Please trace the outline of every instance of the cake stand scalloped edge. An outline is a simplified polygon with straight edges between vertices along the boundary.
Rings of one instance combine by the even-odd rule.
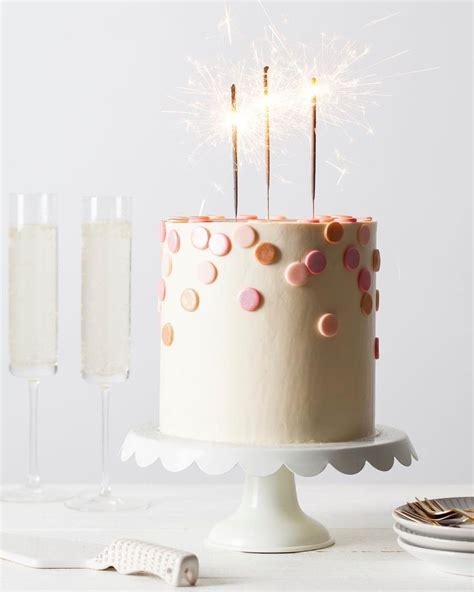
[[[206,474],[223,474],[239,464],[245,472],[246,476],[242,500],[236,511],[213,527],[207,539],[207,544],[230,550],[261,553],[282,553],[314,550],[334,545],[334,539],[322,524],[305,514],[299,505],[296,492],[295,475],[314,476],[322,472],[329,463],[338,471],[348,474],[354,474],[361,471],[367,461],[378,470],[387,471],[392,468],[395,458],[403,465],[408,466],[417,455],[407,435],[400,430],[386,426],[376,426],[376,436],[349,442],[279,446],[250,446],[214,443],[186,439],[162,434],[156,426],[146,426],[130,430],[122,446],[121,455],[122,462],[128,460],[134,455],[138,466],[146,467],[160,459],[165,469],[174,472],[183,470],[195,463]]]
[[[121,461],[127,461],[134,455],[138,467],[147,467],[160,459],[166,471],[175,472],[184,470],[194,463],[205,473],[213,475],[226,473],[238,465],[249,475],[264,477],[270,475],[285,465],[293,473],[303,476],[314,476],[319,474],[330,464],[338,471],[347,474],[354,474],[360,472],[367,462],[380,471],[387,471],[391,469],[396,458],[403,466],[409,466],[413,459],[418,460],[415,450],[408,437],[403,431],[387,426],[376,426],[376,436],[347,442],[298,444],[282,446],[252,446],[217,443],[188,439],[162,434],[156,426],[149,425],[130,430],[122,446],[121,453]]]

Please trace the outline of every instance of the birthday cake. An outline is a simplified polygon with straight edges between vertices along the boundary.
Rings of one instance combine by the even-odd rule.
[[[369,218],[323,216],[314,220],[258,219],[243,216],[236,220],[202,216],[193,218],[173,218],[161,223],[162,275],[159,286],[161,320],[160,431],[170,435],[200,440],[256,445],[281,445],[297,443],[346,441],[371,436],[374,430],[375,363],[379,355],[379,341],[375,334],[375,313],[380,303],[375,276],[380,266],[380,254],[376,247],[376,222]]]

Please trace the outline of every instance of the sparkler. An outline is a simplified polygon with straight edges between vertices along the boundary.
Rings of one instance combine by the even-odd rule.
[[[237,115],[236,86],[232,83],[231,90],[231,98],[232,120],[232,144],[233,166],[233,181],[234,203],[234,211],[235,219],[237,219],[238,213],[238,138]]]
[[[317,79],[313,77],[312,80],[311,109],[311,185],[312,209],[312,217],[314,220],[315,214],[316,181],[316,142],[317,138],[316,134],[317,118],[317,98],[316,89]]]
[[[269,66],[265,66],[263,72],[264,72],[263,77],[264,97],[265,103],[265,154],[266,176],[267,207],[267,219],[270,219],[270,116],[269,97],[268,76]]]

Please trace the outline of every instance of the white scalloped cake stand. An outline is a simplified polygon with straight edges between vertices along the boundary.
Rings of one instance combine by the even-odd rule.
[[[184,470],[195,462],[204,473],[211,474],[223,474],[239,464],[246,473],[244,492],[239,508],[231,515],[213,527],[206,541],[212,545],[228,549],[249,552],[271,553],[305,551],[323,548],[334,544],[334,540],[324,526],[304,513],[298,503],[294,475],[314,476],[322,472],[328,464],[344,474],[356,474],[368,462],[378,470],[387,471],[392,468],[395,457],[402,465],[409,466],[413,458],[417,459],[416,453],[407,435],[402,431],[386,426],[376,426],[376,436],[348,442],[278,446],[273,447],[224,444],[193,440],[164,435],[156,427],[149,426],[130,430],[123,444],[121,454],[122,462],[134,456],[139,467],[146,467],[160,459],[165,469],[174,472]]]

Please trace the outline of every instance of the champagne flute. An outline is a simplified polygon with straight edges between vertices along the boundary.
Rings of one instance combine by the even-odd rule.
[[[83,200],[82,245],[82,283],[81,306],[82,340],[81,354],[82,362],[82,378],[98,387],[101,395],[102,437],[102,480],[99,492],[93,495],[75,497],[65,503],[68,508],[83,511],[97,511],[101,512],[141,509],[147,506],[143,501],[118,498],[112,495],[109,477],[109,398],[112,385],[126,381],[129,375],[130,361],[131,234],[131,199],[124,197],[90,197]]]
[[[43,487],[40,479],[38,465],[38,390],[41,379],[55,375],[57,370],[57,318],[58,314],[57,277],[57,199],[48,194],[13,194],[10,199],[9,252],[9,346],[10,362],[9,367],[11,374],[27,381],[29,392],[29,466],[25,486],[3,489],[0,498],[4,501],[31,502],[56,501],[68,497],[65,493],[53,488]]]

